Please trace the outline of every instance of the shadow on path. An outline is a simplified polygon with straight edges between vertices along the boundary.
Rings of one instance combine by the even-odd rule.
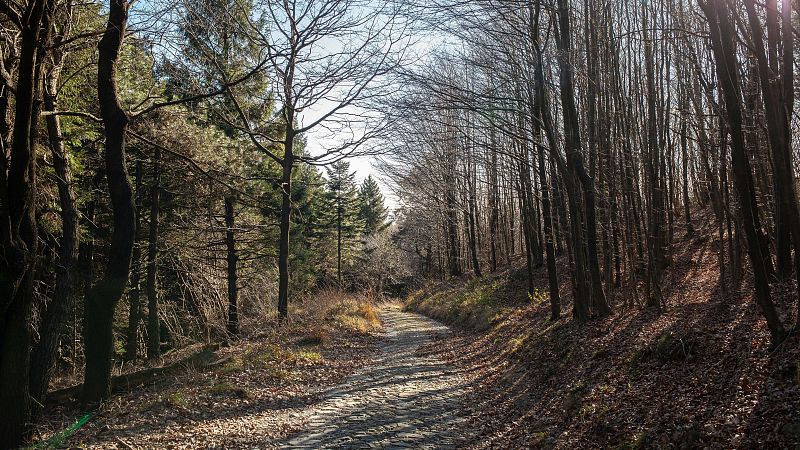
[[[449,332],[447,327],[417,314],[401,311],[398,304],[382,307],[380,314],[387,335],[380,348],[381,352],[374,362],[358,371],[342,384],[327,391],[323,396],[324,400],[308,411],[308,426],[299,434],[281,443],[282,448],[308,449],[328,448],[454,448],[466,438],[461,415],[461,400],[465,386],[464,380],[455,372],[454,368],[435,356],[418,356],[417,350],[434,341],[436,334]]]

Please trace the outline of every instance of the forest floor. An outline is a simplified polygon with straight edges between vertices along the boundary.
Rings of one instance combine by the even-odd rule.
[[[616,312],[611,317],[581,325],[572,320],[569,276],[561,276],[562,319],[551,322],[545,269],[536,270],[537,294],[528,298],[522,260],[501,271],[479,278],[464,277],[430,285],[409,297],[407,308],[449,323],[458,331],[430,347],[431,352],[459,367],[467,377],[467,424],[479,435],[469,448],[520,448],[705,449],[800,448],[800,338],[792,336],[776,349],[770,348],[768,331],[752,297],[752,287],[745,281],[738,284],[728,279],[725,292],[720,288],[716,249],[720,243],[704,228],[691,237],[677,238],[672,248],[673,260],[664,279],[664,310],[660,313],[642,306],[642,287],[638,299],[632,291],[617,290],[610,298]],[[792,286],[773,284],[773,296],[784,319],[792,318],[796,300]],[[560,273],[567,274],[566,261],[561,260]]]
[[[561,276],[562,318],[551,321],[545,269],[536,270],[537,293],[528,297],[522,261],[513,261],[504,270],[478,278],[465,277],[428,285],[408,298],[404,310],[396,304],[335,303],[315,314],[316,319],[243,340],[218,351],[221,364],[209,369],[190,370],[116,396],[86,425],[59,446],[99,448],[522,448],[703,449],[800,448],[800,339],[794,334],[777,348],[770,348],[769,333],[753,300],[746,271],[740,283],[728,278],[720,286],[716,249],[721,245],[707,229],[674,241],[671,264],[664,278],[664,310],[659,312],[643,307],[642,291],[620,288],[609,295],[615,314],[580,325],[571,319],[569,277]],[[80,415],[73,405],[51,407],[37,429],[39,439],[51,439]],[[782,317],[791,318],[795,303],[793,286],[774,283],[773,294]],[[452,325],[448,327],[409,311],[415,311]],[[567,273],[566,261],[560,260],[560,273]]]
[[[365,333],[362,327],[339,327],[319,342],[319,336],[288,333],[239,343],[219,351],[225,363],[210,370],[190,370],[113,398],[90,422],[64,442],[51,437],[80,415],[73,405],[51,408],[39,427],[39,436],[55,447],[127,449],[136,448],[388,448],[456,448],[466,437],[460,424],[465,381],[449,363],[434,355],[424,353],[425,347],[449,334],[447,327],[420,315],[402,311],[398,304],[384,304],[377,308],[381,327],[373,326]],[[367,311],[364,316],[375,320],[374,314]]]

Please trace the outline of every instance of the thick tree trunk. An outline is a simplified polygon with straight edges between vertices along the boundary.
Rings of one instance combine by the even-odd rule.
[[[30,331],[31,309],[33,300],[35,256],[37,251],[37,232],[34,214],[36,199],[36,161],[35,148],[37,127],[41,106],[36,98],[39,88],[40,65],[37,58],[42,20],[49,2],[45,0],[29,1],[22,30],[15,98],[14,128],[8,167],[1,167],[7,173],[0,204],[0,448],[15,448],[22,445],[29,431],[31,412],[31,398],[29,393],[30,347],[31,340]]]
[[[106,173],[113,214],[113,232],[105,271],[102,279],[92,286],[85,298],[84,319],[84,341],[86,362],[81,404],[86,408],[95,408],[110,395],[110,378],[114,354],[113,331],[113,319],[115,308],[125,289],[128,279],[135,234],[135,209],[130,181],[128,177],[125,161],[125,150],[126,132],[129,120],[120,103],[117,90],[116,71],[127,23],[129,2],[125,0],[111,0],[107,25],[99,45],[98,74],[98,92],[101,115],[104,122]]]

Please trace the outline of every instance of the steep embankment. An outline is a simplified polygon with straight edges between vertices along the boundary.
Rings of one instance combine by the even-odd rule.
[[[707,234],[673,243],[674,260],[664,282],[666,310],[661,314],[634,306],[637,302],[631,291],[614,293],[615,314],[610,318],[579,325],[570,319],[570,288],[565,275],[561,290],[565,308],[562,320],[550,321],[546,295],[527,296],[523,270],[511,270],[481,279],[459,280],[429,286],[411,296],[406,307],[460,327],[464,332],[437,343],[430,351],[443,353],[470,374],[471,424],[484,436],[473,443],[474,448],[740,448],[794,448],[800,445],[800,350],[796,335],[772,352],[769,348],[769,334],[751,297],[752,288],[746,282],[738,286],[729,285],[724,296],[719,287],[716,242]],[[794,303],[790,287],[776,286],[776,300],[786,313]],[[539,289],[546,293],[545,269],[537,271]]]

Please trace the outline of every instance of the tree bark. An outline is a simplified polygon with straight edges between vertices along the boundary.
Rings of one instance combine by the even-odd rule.
[[[124,359],[127,361],[134,361],[138,358],[139,340],[139,330],[142,317],[141,292],[141,243],[138,242],[140,234],[141,228],[142,188],[142,161],[137,161],[135,172],[135,195],[136,225],[135,242],[132,255],[132,264],[130,281],[131,285],[128,296],[129,298],[129,308],[128,327],[126,333],[126,342]]]
[[[158,247],[160,218],[161,164],[161,148],[155,147],[152,159],[152,183],[150,191],[150,220],[149,224],[146,284],[146,288],[148,304],[147,331],[147,359],[153,360],[161,357],[161,342],[158,291]]]
[[[660,311],[662,303],[661,285],[664,262],[664,232],[663,227],[665,223],[664,201],[662,187],[663,171],[661,165],[661,157],[662,149],[658,137],[658,129],[656,103],[656,95],[653,42],[650,38],[647,30],[650,24],[643,18],[643,26],[645,42],[645,56],[647,95],[647,161],[646,165],[648,180],[647,184],[649,197],[647,237],[648,249],[648,277],[647,282],[648,292],[647,305]]]
[[[235,235],[234,226],[235,228],[234,201],[234,197],[228,196],[225,199],[226,249],[227,247],[227,278],[228,310],[227,331],[229,335],[235,338],[239,336],[238,303],[237,276],[237,264],[238,258],[236,250]]]
[[[793,171],[792,136],[790,122],[794,100],[793,77],[794,57],[790,2],[783,2],[782,8],[784,29],[779,31],[777,9],[774,1],[768,4],[767,25],[769,44],[769,50],[772,55],[772,69],[769,66],[762,37],[763,30],[752,0],[746,0],[745,4],[753,37],[753,46],[756,56],[764,105],[767,130],[773,161],[773,170],[776,181],[776,192],[777,210],[778,239],[787,237],[781,235],[781,225],[787,225],[791,235],[792,244],[795,249],[794,256],[795,274],[799,299],[800,295],[800,233],[800,209],[798,205]],[[780,31],[784,34],[782,41],[784,55],[783,71],[777,71],[777,42]],[[787,272],[788,262],[784,261],[783,268],[778,267],[778,273]],[[800,324],[800,314],[798,320]]]
[[[736,57],[735,38],[731,23],[730,11],[725,0],[713,0],[700,3],[710,25],[712,48],[716,61],[716,69],[724,98],[732,144],[732,153],[733,169],[743,222],[747,239],[749,259],[754,273],[755,299],[761,308],[770,331],[773,345],[779,344],[785,338],[785,330],[778,316],[770,296],[770,288],[754,217],[757,206],[753,203],[751,195],[753,183],[749,160],[746,153],[742,129],[742,121],[741,100],[739,96],[738,62]]]
[[[546,181],[546,174],[544,161],[543,150],[538,151],[538,168],[542,189],[542,212],[544,220],[544,234],[543,239],[545,243],[547,271],[548,271],[548,279],[549,293],[551,308],[551,320],[556,320],[560,318],[561,312],[561,306],[559,289],[559,285],[552,231],[553,227],[550,200],[550,188]]]
[[[72,309],[75,298],[75,271],[78,260],[78,214],[72,180],[72,174],[62,136],[60,120],[57,115],[47,115],[46,123],[59,197],[62,234],[59,244],[59,255],[57,267],[54,294],[43,315],[39,342],[32,352],[31,364],[30,394],[35,399],[34,416],[38,415],[41,407],[44,403],[68,312]],[[61,61],[57,60],[47,73],[44,105],[47,111],[57,111],[57,98],[58,82],[61,69]]]
[[[569,12],[567,0],[558,0],[558,11],[559,31],[557,40],[560,52],[559,60],[561,97],[564,117],[565,139],[567,165],[573,178],[574,188],[580,187],[584,199],[581,206],[575,198],[571,203],[577,214],[579,208],[583,210],[580,215],[584,219],[573,225],[573,232],[586,235],[574,249],[577,272],[579,275],[583,267],[578,263],[584,260],[582,252],[586,251],[586,266],[589,272],[589,280],[591,288],[591,305],[599,317],[608,316],[611,312],[603,289],[598,256],[594,188],[593,181],[585,169],[582,155],[580,153],[580,131],[574,93],[572,67],[569,56],[571,49],[571,36]],[[574,236],[577,245],[579,236]]]
[[[292,170],[294,162],[293,151],[294,131],[291,127],[291,123],[288,123],[284,144],[285,154],[284,152],[281,183],[282,199],[280,226],[279,249],[279,291],[278,306],[279,316],[283,319],[288,318],[288,294],[289,272],[288,261],[291,215],[291,186]]]
[[[125,161],[125,142],[129,118],[122,108],[118,95],[116,76],[120,52],[126,30],[129,5],[128,0],[111,0],[108,21],[99,45],[98,74],[98,92],[101,115],[104,124],[106,173],[113,214],[113,230],[106,268],[102,279],[92,286],[85,298],[84,331],[84,342],[86,362],[81,404],[85,408],[94,408],[110,396],[110,379],[114,349],[113,340],[113,319],[115,308],[125,289],[128,279],[135,234],[135,209],[130,181],[128,177]]]
[[[30,430],[31,400],[29,391],[30,373],[30,317],[33,300],[35,259],[37,251],[37,229],[34,215],[36,202],[36,159],[35,148],[37,128],[41,105],[37,98],[40,87],[39,41],[43,19],[50,2],[46,0],[31,0],[27,5],[21,30],[21,41],[15,97],[14,125],[8,167],[0,168],[7,173],[0,204],[0,448],[16,448],[23,444]]]

